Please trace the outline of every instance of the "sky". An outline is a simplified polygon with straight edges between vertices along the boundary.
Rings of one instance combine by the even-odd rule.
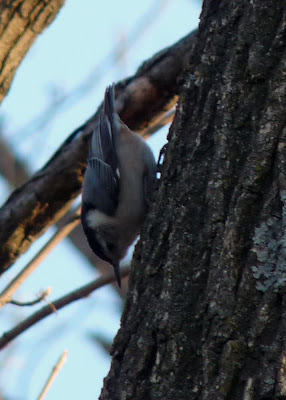
[[[28,166],[31,173],[37,171],[52,155],[69,134],[88,119],[101,103],[106,85],[132,75],[141,64],[159,50],[172,44],[198,26],[201,4],[199,0],[147,0],[140,2],[129,0],[96,2],[92,0],[67,0],[56,19],[37,40],[18,69],[9,93],[1,105],[0,113],[3,135],[13,150]],[[94,333],[111,341],[118,330],[123,305],[121,299],[110,286],[97,291],[88,298],[69,306],[41,322],[18,338],[0,354],[0,392],[6,400],[32,400],[37,398],[50,372],[64,350],[68,350],[68,359],[47,396],[47,400],[72,399],[95,399],[99,397],[103,380],[110,368],[110,358],[100,345],[91,340]],[[85,259],[66,239],[49,256],[14,296],[19,300],[26,301],[34,298],[41,289],[52,287],[51,301],[94,279],[96,274]],[[51,229],[30,248],[0,280],[0,291],[15,276],[52,235],[55,230]],[[9,305],[1,310],[0,325],[4,333],[38,308],[24,309]],[[166,130],[149,139],[156,155],[166,140]],[[4,202],[12,189],[0,178],[0,202]],[[123,57],[116,63],[120,48],[126,50]]]

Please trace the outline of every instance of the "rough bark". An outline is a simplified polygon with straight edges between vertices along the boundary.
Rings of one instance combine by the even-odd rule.
[[[0,7],[0,103],[9,90],[12,80],[19,65],[27,52],[35,40],[42,32],[54,19],[64,3],[64,0],[2,0]]]
[[[47,228],[55,223],[64,215],[74,199],[80,192],[87,156],[88,142],[92,131],[97,121],[98,112],[85,124],[76,130],[70,136],[47,164],[33,177],[25,184],[12,194],[0,211],[0,273],[6,270]],[[118,111],[124,122],[133,129],[137,129],[143,134],[148,126],[156,123],[159,116],[172,105],[178,90],[178,78],[182,71],[186,57],[191,51],[194,35],[192,33],[174,45],[162,51],[143,64],[135,75],[117,86],[116,92],[117,96],[116,105]]]
[[[286,271],[286,218],[286,90],[285,77],[286,55],[286,1],[276,0],[275,5],[267,0],[214,1],[205,0],[200,26],[190,63],[186,71],[176,116],[169,136],[170,140],[162,173],[162,177],[152,210],[147,219],[135,255],[130,278],[130,288],[120,330],[114,342],[112,366],[101,394],[100,400],[136,400],[245,399],[286,399],[286,363],[285,359],[286,315],[285,293]]]

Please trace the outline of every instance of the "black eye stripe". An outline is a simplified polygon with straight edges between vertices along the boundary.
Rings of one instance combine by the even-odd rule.
[[[110,258],[106,253],[105,246],[104,242],[98,233],[90,228],[89,227],[86,223],[87,222],[83,221],[83,228],[85,232],[87,240],[89,244],[89,245],[95,254],[100,258],[110,263],[112,262]]]
[[[106,245],[107,249],[110,251],[114,250],[115,246],[113,243],[109,242],[107,242]]]

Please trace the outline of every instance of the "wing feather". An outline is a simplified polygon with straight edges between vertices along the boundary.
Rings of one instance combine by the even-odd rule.
[[[118,201],[119,183],[119,179],[117,174],[118,168],[118,163],[115,143],[118,132],[116,117],[118,118],[114,111],[114,85],[107,87],[105,95],[103,111],[100,116],[99,122],[95,128],[92,137],[89,152],[89,156],[88,165],[85,173],[82,196],[83,200],[83,205],[88,204],[90,208],[94,208],[108,215],[113,215],[116,209]]]

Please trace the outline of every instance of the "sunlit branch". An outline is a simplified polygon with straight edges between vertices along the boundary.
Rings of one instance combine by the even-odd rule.
[[[61,356],[57,363],[54,367],[42,391],[38,398],[38,400],[43,400],[46,396],[52,385],[56,377],[62,368],[67,359],[68,352],[66,349]]]

